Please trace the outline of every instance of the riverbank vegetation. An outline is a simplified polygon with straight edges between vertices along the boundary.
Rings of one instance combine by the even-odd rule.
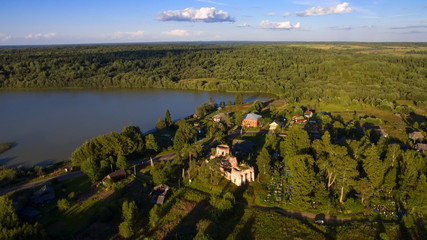
[[[0,154],[12,148],[13,144],[9,143],[0,143]]]
[[[350,99],[360,99],[373,98],[391,101],[402,99],[421,101],[427,101],[425,91],[427,84],[425,80],[427,60],[425,52],[427,46],[423,43],[357,43],[335,44],[317,44],[267,43],[263,44],[224,43],[220,44],[157,44],[82,46],[37,47],[0,50],[0,88],[170,88],[227,91],[252,91],[270,93],[283,97],[306,99],[346,96]]]

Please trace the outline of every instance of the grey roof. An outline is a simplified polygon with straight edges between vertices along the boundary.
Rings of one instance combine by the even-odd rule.
[[[263,116],[254,113],[250,113],[246,115],[245,115],[244,119],[257,121],[258,119],[262,117]]]
[[[32,202],[36,204],[43,204],[43,203],[54,199],[55,197],[55,195],[53,187],[45,185],[42,188],[35,192],[33,196],[32,197]]]
[[[149,195],[150,199],[151,197],[151,202],[157,204],[163,204],[165,200],[168,196],[170,192],[170,188],[166,184],[162,184],[153,188],[153,190]]]
[[[409,137],[413,139],[420,139],[424,138],[423,134],[420,132],[413,132],[409,134]]]
[[[415,147],[418,151],[423,152],[427,151],[427,144],[419,143],[415,145]]]

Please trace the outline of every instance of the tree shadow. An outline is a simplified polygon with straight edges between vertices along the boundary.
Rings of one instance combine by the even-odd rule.
[[[206,200],[204,200],[197,203],[197,204],[185,217],[181,219],[178,225],[174,227],[171,231],[168,232],[164,239],[178,239],[183,240],[187,239],[192,240],[197,233],[197,223],[202,219],[208,214],[209,206]]]
[[[233,212],[229,218],[225,219],[219,224],[216,225],[219,226],[220,230],[218,235],[219,235],[217,239],[227,239],[227,238],[233,231],[243,216],[245,211],[244,212],[245,206],[242,204],[237,203],[234,207]]]
[[[243,227],[236,236],[236,239],[248,240],[252,240],[255,239],[251,230],[253,225],[255,222],[255,218],[252,214],[251,216],[248,221],[247,221]]]
[[[402,220],[401,222],[400,220],[399,224],[399,228],[398,239],[411,239],[410,234],[408,230],[405,226]]]

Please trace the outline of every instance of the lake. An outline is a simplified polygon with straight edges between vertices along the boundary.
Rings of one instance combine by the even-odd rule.
[[[0,165],[15,167],[19,165],[29,166],[38,165],[44,166],[55,162],[69,159],[72,152],[86,140],[113,131],[120,131],[125,126],[131,124],[141,127],[142,133],[153,129],[158,118],[163,117],[168,108],[174,121],[194,113],[196,107],[207,101],[210,96],[217,103],[230,100],[234,102],[235,94],[229,93],[171,90],[146,89],[142,90],[82,90],[16,91],[0,91],[0,143],[13,142],[15,147],[0,155]],[[268,99],[268,95],[252,94],[244,94],[245,101],[263,100]]]

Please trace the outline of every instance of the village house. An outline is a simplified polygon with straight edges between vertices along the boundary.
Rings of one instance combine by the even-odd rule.
[[[250,113],[245,115],[243,120],[242,122],[242,126],[247,127],[257,127],[258,125],[258,119],[262,117],[263,116],[254,113]]]
[[[307,121],[307,119],[302,116],[301,116],[297,114],[296,114],[292,117],[292,121],[295,123],[299,123],[303,124],[301,123],[306,123]]]
[[[273,121],[273,122],[269,124],[269,129],[270,131],[274,131],[279,127],[281,127],[281,124],[279,122],[275,121]]]
[[[427,152],[427,144],[419,143],[418,142],[415,146],[415,149],[420,152],[422,153]]]
[[[381,137],[388,138],[388,135],[384,128],[383,128],[380,126],[376,127],[374,127],[373,130]]]
[[[304,117],[307,118],[311,118],[313,116],[313,112],[312,111],[308,111],[308,110],[304,112]]]
[[[165,184],[160,184],[162,185],[155,186],[149,195],[151,202],[155,204],[159,204],[161,205],[165,202],[166,198],[170,195],[170,188],[169,186]]]
[[[213,121],[214,121],[218,123],[222,121],[224,119],[225,115],[224,113],[219,113],[212,117]]]
[[[113,181],[114,182],[116,182],[126,178],[126,171],[123,169],[119,169],[109,174],[105,177],[104,177],[102,181],[104,184],[106,180],[109,179]]]
[[[236,185],[240,186],[246,183],[251,182],[255,180],[255,172],[253,167],[242,165],[244,164],[238,165],[236,157],[229,155],[230,151],[228,145],[219,145],[216,149],[215,155],[209,157],[216,160],[223,176],[228,180],[229,180]]]
[[[418,131],[415,132],[409,133],[408,136],[411,140],[412,139],[414,142],[419,139],[423,139],[424,137],[422,133]]]
[[[55,199],[55,195],[54,188],[50,186],[44,185],[42,188],[35,192],[31,198],[31,201],[35,204],[40,204],[42,205]]]

